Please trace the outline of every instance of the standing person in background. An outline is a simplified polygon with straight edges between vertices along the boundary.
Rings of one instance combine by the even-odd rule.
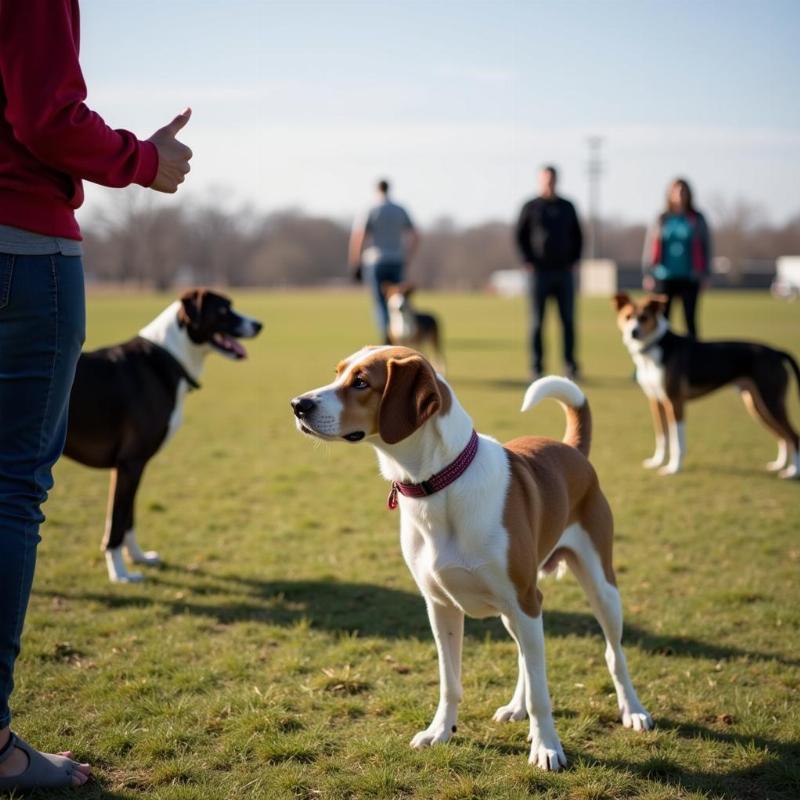
[[[384,282],[399,283],[403,281],[406,268],[411,261],[419,245],[419,236],[406,209],[389,199],[390,187],[388,180],[381,180],[377,185],[377,202],[364,218],[357,219],[352,230],[349,246],[349,260],[352,276],[358,282],[367,281],[372,291],[376,322],[382,342],[389,343],[388,330],[389,321],[386,300],[381,287]]]
[[[128,131],[112,129],[84,104],[86,89],[79,64],[79,8],[77,0],[0,0],[0,792],[85,784],[90,774],[89,765],[76,763],[68,752],[55,755],[40,753],[11,732],[9,701],[33,577],[43,504],[53,484],[51,469],[61,454],[65,442],[69,394],[85,332],[85,307],[80,230],[73,212],[83,203],[82,179],[117,188],[136,183],[163,192],[175,192],[189,170],[190,149],[174,138],[192,113],[188,109],[144,142]]]
[[[547,300],[551,296],[556,299],[563,328],[563,357],[566,375],[577,380],[579,370],[575,355],[575,325],[574,321],[575,291],[574,268],[581,256],[583,241],[581,228],[573,204],[556,194],[557,170],[552,166],[545,166],[539,173],[540,195],[523,206],[516,228],[516,242],[523,261],[530,274],[529,294],[531,317],[531,377],[535,379],[541,376],[544,370],[542,331]]]
[[[710,273],[711,251],[711,237],[705,218],[694,206],[691,188],[686,180],[680,178],[673,181],[667,193],[667,207],[648,232],[645,242],[643,257],[643,287],[650,292],[654,290],[668,297],[664,314],[669,319],[673,297],[681,297],[688,335],[697,338],[696,316],[699,293],[706,284]]]

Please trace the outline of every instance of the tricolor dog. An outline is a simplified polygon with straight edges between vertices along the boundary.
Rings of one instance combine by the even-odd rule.
[[[519,677],[511,701],[495,711],[495,721],[530,719],[531,762],[552,771],[567,764],[553,720],[545,670],[542,600],[536,577],[565,561],[581,583],[606,637],[605,657],[614,684],[623,725],[643,732],[654,724],[632,687],[621,646],[622,610],[612,562],[613,518],[588,457],[591,433],[590,408],[581,390],[566,378],[546,377],[532,384],[524,396],[523,412],[548,397],[558,400],[566,410],[567,426],[563,443],[543,437],[521,437],[504,444],[478,433],[450,387],[421,355],[407,348],[387,346],[363,349],[339,363],[333,383],[297,396],[291,403],[299,431],[326,441],[369,442],[376,449],[381,472],[392,484],[388,507],[400,506],[401,550],[426,603],[439,658],[440,692],[439,705],[429,726],[412,737],[411,746],[419,748],[447,741],[456,730],[458,707],[462,692],[460,675],[464,617],[499,617],[518,646]]]
[[[663,313],[666,297],[649,295],[637,301],[620,292],[613,299],[623,340],[635,363],[637,380],[649,400],[655,431],[655,454],[642,463],[647,468],[658,468],[661,475],[679,473],[686,452],[685,433],[685,404],[729,384],[736,385],[749,412],[778,438],[778,457],[767,465],[767,469],[778,473],[781,478],[800,478],[800,461],[798,435],[787,415],[786,396],[790,380],[786,365],[792,369],[800,387],[800,368],[791,354],[761,344],[739,341],[701,341],[673,333]]]
[[[410,299],[416,288],[408,283],[395,284],[385,281],[381,287],[386,298],[389,315],[389,339],[392,344],[403,346],[429,353],[434,366],[439,373],[445,374],[446,367],[441,338],[440,326],[435,316],[417,311]]]
[[[142,580],[142,573],[128,571],[123,558],[123,547],[133,563],[155,565],[160,562],[157,552],[143,552],[137,541],[134,525],[135,497],[145,466],[180,426],[185,395],[193,389],[197,389],[205,358],[211,351],[236,360],[246,358],[246,350],[237,339],[255,337],[262,328],[260,321],[235,313],[228,298],[206,289],[196,289],[186,293],[140,331],[138,336],[122,344],[81,354],[71,394],[65,454],[84,465],[112,470],[103,548],[111,582],[130,582]]]

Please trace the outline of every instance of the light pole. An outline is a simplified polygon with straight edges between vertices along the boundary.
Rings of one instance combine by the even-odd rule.
[[[588,212],[589,220],[589,246],[588,250],[589,258],[593,259],[597,258],[600,252],[600,181],[603,171],[603,165],[601,157],[602,137],[598,136],[590,136],[587,140],[589,151],[589,158],[587,164],[587,170],[589,182]]]

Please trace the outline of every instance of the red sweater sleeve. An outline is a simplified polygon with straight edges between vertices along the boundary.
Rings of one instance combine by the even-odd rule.
[[[156,177],[159,155],[153,143],[139,141],[134,134],[124,130],[114,130],[107,126],[101,117],[85,105],[86,89],[78,58],[79,37],[77,0],[0,0],[0,73],[6,98],[6,118],[16,138],[41,162],[73,177],[112,187],[123,187],[135,182],[148,187]]]

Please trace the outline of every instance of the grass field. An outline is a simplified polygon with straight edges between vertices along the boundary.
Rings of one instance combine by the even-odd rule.
[[[295,431],[287,400],[330,379],[337,360],[373,338],[366,298],[362,294],[237,293],[238,307],[267,323],[244,364],[210,357],[201,390],[188,397],[184,427],[149,467],[139,498],[137,527],[142,545],[159,549],[166,563],[142,585],[112,586],[107,581],[99,547],[108,475],[64,461],[57,466],[14,696],[16,730],[42,748],[70,747],[96,767],[97,781],[71,796],[89,798],[443,798],[672,798],[800,798],[800,484],[780,481],[762,469],[775,455],[775,441],[751,420],[733,389],[689,406],[686,472],[659,479],[638,466],[653,451],[649,414],[605,300],[582,302],[581,347],[595,426],[592,458],[616,514],[618,578],[626,611],[626,647],[633,679],[658,728],[639,736],[619,726],[599,630],[573,577],[544,584],[549,681],[558,729],[571,766],[560,774],[545,774],[527,764],[526,723],[494,724],[490,715],[511,696],[516,676],[515,647],[495,621],[467,622],[464,658],[464,696],[458,733],[450,744],[418,753],[407,747],[412,735],[427,724],[437,701],[437,660],[422,601],[400,556],[397,516],[385,510],[386,489],[368,445],[318,447]],[[451,383],[480,430],[504,439],[526,433],[563,434],[563,414],[555,403],[519,415],[526,371],[523,302],[478,296],[422,296],[419,305],[436,309],[445,320]],[[710,295],[703,307],[704,335],[749,337],[800,351],[800,306],[774,303],[764,295]],[[88,348],[128,338],[172,298],[110,295],[90,295]],[[791,415],[800,426],[797,386],[793,383]]]

